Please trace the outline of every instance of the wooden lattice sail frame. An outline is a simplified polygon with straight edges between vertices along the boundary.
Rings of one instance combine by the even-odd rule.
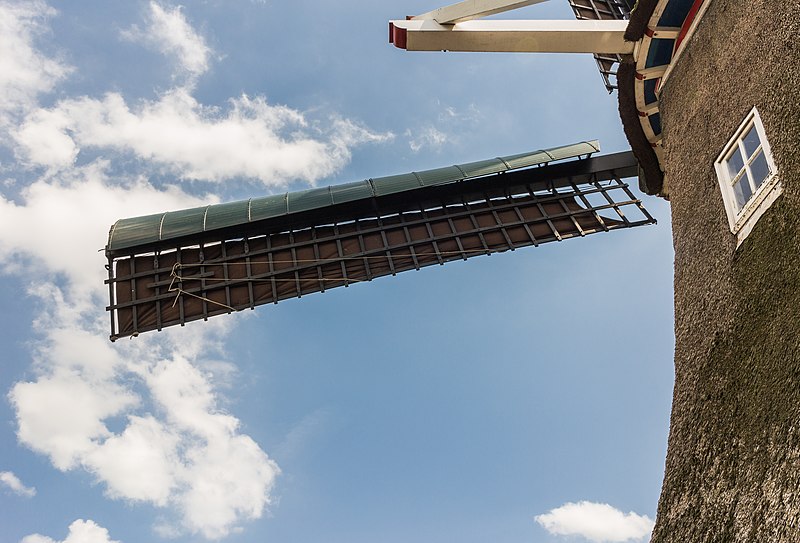
[[[446,262],[656,222],[621,179],[636,175],[638,165],[630,152],[591,157],[599,148],[597,141],[488,160],[334,186],[118,221],[111,230],[107,247],[111,340],[278,301]]]

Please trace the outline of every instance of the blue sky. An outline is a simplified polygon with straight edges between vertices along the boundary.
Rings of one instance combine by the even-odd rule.
[[[0,373],[0,541],[30,543],[91,543],[155,541],[309,542],[494,541],[535,543],[644,541],[654,518],[665,454],[672,380],[672,251],[667,202],[645,198],[659,225],[600,235],[408,273],[112,344],[108,340],[102,249],[110,226],[118,218],[476,160],[598,138],[605,153],[626,149],[613,95],[607,95],[591,56],[408,53],[387,44],[387,21],[439,7],[419,0],[363,2],[208,0],[188,3],[0,1],[0,294],[3,355]],[[567,2],[552,0],[505,16],[537,18],[572,18]]]

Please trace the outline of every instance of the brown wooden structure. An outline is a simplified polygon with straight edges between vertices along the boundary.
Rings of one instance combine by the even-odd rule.
[[[622,180],[637,173],[637,163],[631,152],[591,157],[596,141],[564,148],[326,188],[119,221],[112,229],[107,247],[112,340],[261,305],[438,264],[655,222]],[[587,152],[583,157],[550,165],[549,158]],[[515,160],[532,167],[511,170]],[[360,189],[365,197],[351,198]]]

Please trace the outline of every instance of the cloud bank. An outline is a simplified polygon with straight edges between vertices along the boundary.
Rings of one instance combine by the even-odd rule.
[[[0,7],[0,71],[0,113],[8,114],[31,107],[40,93],[51,91],[57,83],[72,71],[71,67],[40,52],[35,45],[36,39],[47,30],[46,19],[55,14],[54,10],[41,1],[16,3],[3,3]],[[9,119],[1,119],[7,123]]]
[[[62,541],[57,541],[49,537],[38,534],[33,534],[23,538],[19,543],[120,543],[119,541],[111,540],[108,531],[91,520],[84,520],[80,519],[73,522],[69,527],[69,532],[66,538]]]
[[[642,541],[649,536],[655,523],[649,517],[630,512],[626,514],[610,505],[585,501],[574,503],[567,503],[546,513],[535,517],[536,522],[553,535],[562,536],[578,536],[595,543],[620,543],[632,541]]]
[[[41,311],[33,327],[40,338],[32,354],[34,379],[14,384],[8,396],[17,416],[18,438],[22,444],[48,457],[58,470],[84,469],[103,485],[108,497],[167,508],[176,512],[176,529],[214,539],[225,536],[246,520],[260,517],[268,505],[279,468],[250,437],[239,432],[239,420],[222,409],[211,374],[203,369],[204,361],[226,356],[218,349],[227,325],[210,323],[200,332],[198,328],[115,345],[107,341],[103,311],[103,257],[95,248],[102,245],[109,222],[106,216],[127,210],[144,214],[168,203],[181,207],[197,204],[197,199],[174,188],[166,192],[133,183],[129,188],[112,187],[99,168],[84,171],[85,178],[66,185],[37,182],[26,191],[22,205],[0,199],[0,261],[31,278],[27,293]],[[85,212],[89,203],[107,210],[94,216]],[[75,250],[88,256],[76,260]],[[112,432],[110,422],[122,429]]]
[[[8,34],[0,36],[0,50],[19,51],[19,56],[3,54],[0,72],[0,95],[9,97],[0,106],[21,108],[25,114],[21,123],[5,122],[15,145],[14,152],[28,168],[45,168],[50,174],[61,173],[79,164],[87,152],[98,153],[110,158],[136,158],[144,171],[166,173],[184,179],[216,182],[238,179],[256,180],[267,186],[282,186],[294,181],[313,183],[336,172],[351,160],[353,148],[365,144],[391,141],[392,133],[377,133],[352,120],[332,114],[325,118],[310,119],[307,114],[284,105],[272,104],[263,96],[243,95],[229,99],[225,107],[202,104],[192,95],[195,81],[208,70],[214,53],[202,36],[191,27],[180,7],[168,8],[156,2],[150,2],[144,29],[136,26],[122,33],[123,38],[142,43],[176,59],[179,73],[190,75],[186,80],[152,99],[130,104],[121,92],[108,92],[102,97],[84,96],[65,98],[48,108],[36,107],[35,96],[50,89],[74,68],[46,56],[35,48],[34,39],[44,29],[44,15],[54,16],[56,12],[41,2],[2,5],[0,9],[0,30],[6,29]]]
[[[108,93],[101,99],[86,97],[64,100],[52,108],[32,111],[14,134],[19,152],[31,166],[41,166],[55,172],[75,166],[82,149],[131,156],[181,178],[218,182],[237,178],[256,179],[266,186],[282,186],[292,181],[314,182],[339,170],[350,161],[353,147],[366,143],[377,143],[390,140],[392,135],[375,133],[352,121],[339,118],[328,119],[324,124],[312,124],[303,113],[287,107],[269,104],[264,97],[242,96],[230,99],[226,109],[201,105],[184,87],[168,90],[156,100],[141,102],[132,108],[119,93]]]
[[[220,180],[278,186],[294,181],[313,183],[345,166],[356,146],[387,141],[392,135],[375,133],[354,120],[331,114],[319,119],[285,105],[270,104],[264,96],[236,95],[220,105],[203,104],[192,94],[196,80],[206,74],[218,56],[189,22],[183,9],[150,1],[142,25],[128,26],[122,37],[140,42],[175,61],[175,86],[134,104],[119,90],[98,95],[65,95],[46,106],[39,101],[76,69],[40,44],[48,36],[47,20],[59,14],[43,2],[35,0],[0,3],[0,140],[17,158],[10,171],[26,181],[0,183],[0,273],[22,284],[34,312],[28,378],[13,385],[6,395],[15,413],[19,443],[48,458],[57,471],[80,470],[91,475],[108,498],[162,508],[156,532],[163,535],[195,534],[210,539],[221,539],[263,515],[271,503],[280,468],[251,437],[242,432],[240,420],[226,410],[223,391],[232,372],[217,378],[211,370],[235,366],[223,347],[229,330],[239,316],[114,344],[108,341],[103,247],[109,227],[116,219],[217,202]],[[76,520],[63,543],[111,543],[108,531],[89,520]],[[34,493],[9,472],[2,472],[1,483],[22,495]],[[149,178],[166,173],[176,177],[176,182],[156,185]],[[50,537],[32,534],[23,543],[55,543]],[[181,186],[181,180],[200,181],[207,192],[199,195],[197,185]]]

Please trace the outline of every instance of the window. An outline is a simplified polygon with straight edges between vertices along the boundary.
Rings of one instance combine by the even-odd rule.
[[[760,116],[755,107],[749,113],[718,157],[715,163],[715,167],[722,193],[731,230],[737,236],[738,244],[744,240],[760,217],[782,192],[776,168]]]

